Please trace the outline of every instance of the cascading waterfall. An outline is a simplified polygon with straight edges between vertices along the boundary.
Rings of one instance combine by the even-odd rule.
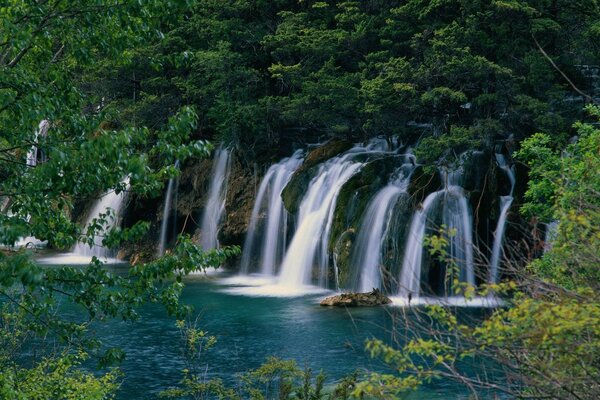
[[[445,185],[444,189],[430,194],[426,198],[420,208],[413,216],[401,272],[399,286],[399,296],[417,298],[420,294],[422,261],[424,249],[423,245],[429,218],[432,210],[441,202],[442,206],[442,221],[448,232],[453,233],[448,237],[449,245],[449,255],[459,268],[459,280],[475,285],[473,258],[472,219],[466,196],[463,189],[459,184],[463,172],[459,169],[450,173],[443,171]]]
[[[444,193],[443,223],[451,234],[449,238],[449,255],[459,268],[459,279],[473,286],[475,285],[473,253],[473,222],[467,199],[464,193],[464,189],[456,184],[456,182],[449,178],[449,184]]]
[[[294,172],[302,164],[302,151],[297,151],[293,156],[284,159],[270,167],[261,182],[253,209],[244,245],[241,263],[241,271],[244,275],[250,273],[252,260],[256,248],[260,248],[260,256],[258,264],[263,275],[274,275],[277,267],[281,261],[285,247],[285,241],[287,234],[287,222],[288,214],[284,207],[281,194]],[[259,222],[260,218],[264,218],[263,234],[260,242],[256,243],[258,238]]]
[[[411,176],[414,169],[414,163],[405,160],[405,164],[398,170],[393,179],[387,186],[380,190],[370,202],[364,215],[353,251],[352,263],[359,270],[358,287],[358,292],[368,292],[374,288],[382,289],[381,262],[384,241],[388,235],[393,212],[395,206],[402,195],[406,195]]]
[[[513,201],[513,193],[516,180],[514,170],[509,165],[504,154],[497,153],[495,156],[498,166],[505,172],[510,182],[510,191],[508,195],[500,196],[500,214],[495,232],[494,233],[494,239],[490,264],[490,275],[489,279],[490,283],[497,283],[498,279],[498,273],[506,223],[508,213]]]
[[[325,286],[327,280],[329,261],[328,247],[330,231],[338,195],[342,187],[364,164],[355,160],[356,156],[372,150],[369,146],[366,147],[355,147],[342,155],[329,160],[321,165],[316,175],[311,181],[308,191],[301,201],[298,218],[297,229],[284,258],[278,280],[281,286],[296,288],[310,284],[312,280],[311,274],[314,264],[319,266],[318,281],[320,286]],[[383,151],[380,149],[375,147],[375,151]]]
[[[160,256],[164,255],[166,247],[167,238],[168,230],[170,224],[172,213],[172,207],[174,194],[174,190],[178,182],[177,178],[170,178],[168,183],[167,190],[163,207],[163,213],[162,217],[161,228],[158,251],[158,255]],[[177,160],[174,166],[177,170],[179,167],[179,161]],[[174,215],[176,216],[177,213],[175,209]]]
[[[432,208],[437,202],[438,198],[443,195],[444,191],[439,191],[430,194],[426,197],[420,208],[413,215],[407,240],[406,249],[402,266],[399,284],[399,296],[404,297],[418,297],[420,293],[421,269],[424,240],[428,217]]]
[[[106,214],[109,208],[112,212],[105,226],[105,233],[119,225],[120,221],[120,217],[124,207],[126,198],[126,191],[117,192],[113,190],[103,195],[94,205],[85,224],[86,229],[93,223],[93,219],[98,218],[99,214]],[[100,259],[114,258],[113,252],[102,245],[103,235],[96,234],[94,237],[94,242],[92,246],[85,243],[78,243],[73,250],[74,255],[89,257],[95,256]],[[129,178],[126,178],[123,182],[127,188],[129,185]]]
[[[215,151],[215,153],[208,195],[208,199],[203,213],[201,223],[201,237],[200,244],[204,250],[215,249],[219,247],[218,236],[218,226],[221,220],[225,210],[225,202],[231,165],[231,159],[229,150],[221,147]]]

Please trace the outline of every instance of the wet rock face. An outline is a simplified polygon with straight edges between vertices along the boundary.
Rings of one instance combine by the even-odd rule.
[[[285,208],[291,213],[295,214],[299,207],[301,201],[308,188],[310,182],[315,174],[315,170],[319,164],[328,160],[350,149],[353,145],[351,142],[334,139],[308,153],[301,167],[295,172],[287,186],[283,189],[282,196]]]
[[[391,299],[384,295],[377,289],[373,289],[373,291],[366,293],[345,293],[325,298],[325,299],[320,302],[320,306],[346,307],[361,307],[368,306],[366,307],[384,305],[392,303]]]
[[[336,205],[330,239],[330,250],[333,250],[334,245],[340,237],[343,232],[349,229],[356,231],[359,227],[363,214],[369,202],[380,189],[387,185],[390,176],[401,163],[402,158],[394,155],[379,158],[369,162],[365,165],[351,178],[345,184],[340,191]]]
[[[339,274],[338,277],[339,283],[341,287],[348,287],[346,283],[350,281],[348,264],[350,265],[352,254],[352,247],[356,234],[355,229],[351,228],[341,234],[335,245],[333,250],[335,259]]]
[[[233,158],[225,205],[225,212],[219,233],[219,242],[224,245],[243,244],[248,228],[248,225],[250,220],[255,199],[257,183],[259,183],[255,177],[253,172],[243,167],[238,158]]]
[[[184,216],[189,215],[198,210],[203,208],[205,204],[211,177],[212,166],[213,160],[209,158],[197,161],[192,164],[183,166],[179,180],[177,202],[177,208],[179,216]]]
[[[408,188],[408,192],[415,202],[417,204],[421,203],[430,194],[441,189],[443,185],[438,171],[432,168],[427,169],[422,166],[417,166],[413,174]]]

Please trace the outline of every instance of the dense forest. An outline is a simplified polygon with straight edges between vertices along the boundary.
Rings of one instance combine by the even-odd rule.
[[[118,368],[128,354],[119,345],[98,338],[96,330],[116,319],[134,326],[158,303],[181,333],[184,363],[178,385],[135,398],[280,399],[419,398],[419,386],[449,380],[467,391],[463,398],[597,399],[600,393],[600,3],[595,0],[400,0],[396,1],[216,0],[5,0],[0,3],[0,365],[0,397],[8,399],[115,399],[128,375]],[[297,232],[316,237],[305,272],[296,280],[339,292],[344,289],[403,295],[404,341],[369,336],[364,351],[384,368],[357,372],[332,382],[291,360],[272,358],[231,382],[207,375],[202,366],[217,339],[197,325],[198,312],[181,298],[185,287],[197,272],[219,267],[248,275],[258,257],[249,250],[260,247],[254,233],[274,215],[256,199],[274,192],[268,203],[286,223],[267,269],[262,249],[262,267],[286,283],[296,278],[290,266],[308,252]],[[111,248],[130,263],[117,271],[89,253],[85,266],[43,264],[32,240],[45,242],[42,256],[83,246]],[[331,201],[323,211],[323,226],[312,224],[305,209],[319,177],[339,169],[332,195],[313,199],[316,207]],[[472,319],[459,306],[415,303],[420,292],[429,296],[495,300]],[[382,231],[374,268],[377,276],[369,281],[362,270],[372,257],[364,232]],[[93,204],[108,193],[129,196],[123,210],[99,209],[95,216]],[[219,210],[211,244],[206,227],[194,218],[206,219],[212,201]],[[419,229],[419,218],[423,219],[417,251],[402,243]],[[416,283],[403,278],[410,261],[419,263]],[[212,199],[216,181],[229,181],[229,191]],[[367,221],[397,214],[382,226],[366,225]],[[374,199],[386,197],[387,213]],[[464,236],[469,242],[469,250],[455,238]],[[173,229],[160,228],[173,219]]]

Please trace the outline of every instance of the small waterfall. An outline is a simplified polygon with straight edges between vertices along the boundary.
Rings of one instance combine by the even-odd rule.
[[[35,143],[30,149],[27,154],[26,163],[28,167],[34,167],[37,165],[38,153],[38,147],[37,145],[39,137],[45,137],[47,134],[50,125],[48,120],[42,120],[39,125],[35,133],[34,142]]]
[[[473,228],[472,217],[464,190],[459,184],[462,177],[462,167],[452,172],[442,171],[444,176],[445,188],[427,196],[420,208],[413,216],[401,272],[399,286],[399,295],[403,297],[418,297],[420,293],[422,260],[424,250],[423,245],[428,223],[428,219],[432,210],[440,203],[442,207],[442,222],[447,232],[451,233],[447,238],[449,243],[448,250],[448,255],[459,268],[459,280],[475,285],[473,253]]]
[[[86,229],[92,224],[94,218],[98,218],[99,214],[105,214],[107,209],[111,209],[113,213],[107,220],[104,232],[107,232],[119,226],[121,213],[125,204],[126,192],[122,191],[118,194],[113,190],[103,195],[95,204],[89,214],[88,220],[85,225]],[[94,242],[92,246],[85,243],[78,243],[73,250],[74,255],[89,257],[95,256],[100,259],[114,258],[113,252],[102,245],[103,237],[103,233],[94,235]],[[127,188],[129,185],[129,178],[126,178],[124,182]]]
[[[352,264],[358,268],[358,292],[367,292],[375,288],[382,289],[381,262],[384,242],[388,234],[395,205],[403,194],[407,194],[407,190],[414,167],[414,163],[405,163],[398,171],[392,182],[378,192],[370,202],[364,215],[356,241],[352,257]]]
[[[329,262],[328,244],[332,221],[338,195],[343,185],[364,165],[354,159],[358,155],[372,150],[368,147],[355,147],[342,155],[331,159],[320,165],[316,176],[311,180],[308,191],[301,202],[299,211],[297,229],[284,258],[278,280],[281,286],[297,288],[311,283],[313,266],[318,265],[318,281],[320,286],[326,286]]]
[[[473,235],[472,231],[473,227],[472,217],[469,208],[467,199],[464,194],[464,190],[460,186],[452,185],[445,190],[444,195],[443,223],[448,231],[452,234],[449,238],[449,255],[459,268],[459,278],[462,282],[466,282],[473,286],[475,285],[472,239]]]
[[[423,245],[428,217],[432,208],[436,204],[438,199],[444,192],[440,191],[429,194],[420,207],[415,213],[412,219],[409,233],[407,239],[406,250],[401,271],[399,286],[399,296],[404,297],[419,297],[420,291],[422,255],[424,250]]]
[[[202,216],[201,229],[201,237],[200,244],[204,250],[214,249],[219,247],[218,236],[218,226],[221,220],[225,210],[225,202],[231,165],[230,151],[221,147],[215,151],[215,153],[208,195],[208,199]]]
[[[284,159],[270,167],[261,182],[253,209],[245,241],[241,262],[241,271],[244,275],[250,273],[252,258],[255,254],[255,248],[260,247],[260,256],[259,260],[260,272],[265,275],[274,275],[276,268],[281,261],[285,247],[285,241],[287,234],[287,222],[288,214],[284,207],[281,194],[294,172],[302,164],[302,151],[297,151],[293,156]],[[264,233],[257,244],[259,225],[260,219],[264,219]]]
[[[166,247],[167,238],[168,230],[170,223],[172,215],[172,207],[174,194],[174,190],[177,185],[178,179],[176,178],[170,178],[168,183],[167,190],[163,207],[163,212],[161,226],[160,237],[158,251],[158,256],[164,255]],[[174,167],[179,170],[179,161],[176,161]],[[174,216],[178,215],[175,209]]]
[[[556,238],[558,234],[558,229],[559,221],[555,220],[551,222],[546,224],[545,223],[546,230],[545,228],[544,245],[544,250],[543,248],[544,253],[552,249],[553,243]]]
[[[42,120],[39,124],[34,136],[34,143],[28,151],[26,157],[26,165],[29,167],[33,167],[37,166],[38,160],[38,138],[47,136],[47,134],[50,124],[48,120]],[[47,241],[42,241],[32,236],[18,238],[17,242],[10,248],[42,248],[47,245]],[[10,204],[9,197],[5,198],[0,198],[0,212],[4,212]],[[28,215],[25,219],[25,222],[29,223],[32,216]],[[11,211],[7,215],[12,216]]]
[[[506,223],[508,212],[509,211],[513,201],[513,193],[516,180],[514,170],[509,165],[504,154],[497,153],[495,155],[498,166],[505,172],[510,181],[511,187],[508,195],[500,196],[500,214],[495,232],[494,233],[494,239],[490,264],[490,275],[489,279],[490,283],[497,283],[498,279],[498,273]]]

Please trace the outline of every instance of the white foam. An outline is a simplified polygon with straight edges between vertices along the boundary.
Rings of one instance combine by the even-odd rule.
[[[12,250],[15,250],[23,248],[32,249],[42,249],[47,247],[48,241],[43,241],[31,236],[27,237],[21,238],[12,246],[7,246],[1,245],[0,248]]]
[[[260,286],[271,285],[275,284],[277,280],[273,275],[254,274],[250,275],[237,275],[224,278],[219,280],[219,284],[230,286]]]
[[[89,256],[73,253],[67,253],[65,254],[59,254],[48,257],[40,258],[36,260],[41,264],[52,265],[86,265],[90,263],[93,257]],[[114,258],[99,258],[99,260],[105,264],[119,264],[126,263],[126,261],[121,260]]]
[[[226,288],[221,291],[229,294],[242,295],[252,297],[281,297],[285,298],[298,297],[320,294],[331,292],[330,290],[325,289],[315,286],[292,286],[277,284],[266,284],[268,285],[250,286],[242,286]]]
[[[493,296],[481,297],[475,297],[468,299],[461,296],[453,296],[451,297],[440,298],[434,297],[419,297],[413,298],[409,301],[408,297],[389,297],[392,301],[392,306],[404,307],[426,305],[437,305],[459,307],[490,308],[495,308],[503,305],[503,301]]]

